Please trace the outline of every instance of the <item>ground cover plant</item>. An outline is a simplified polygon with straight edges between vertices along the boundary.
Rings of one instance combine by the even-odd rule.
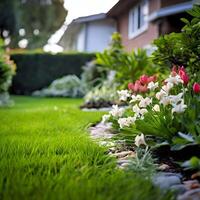
[[[15,97],[15,105],[11,108],[4,108],[0,109],[0,116],[1,120],[0,127],[0,199],[74,199],[72,200],[81,199],[113,200],[115,199],[126,200],[138,199],[147,200],[171,199],[171,196],[161,194],[158,189],[154,188],[148,179],[144,179],[144,177],[131,172],[125,172],[116,168],[115,159],[108,157],[105,153],[106,149],[101,147],[90,139],[87,133],[87,128],[91,123],[99,120],[102,114],[95,112],[93,113],[80,111],[78,107],[81,103],[81,100],[69,99],[42,99],[26,97]]]

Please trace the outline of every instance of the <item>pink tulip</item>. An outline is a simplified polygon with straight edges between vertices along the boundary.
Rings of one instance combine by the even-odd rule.
[[[134,85],[134,92],[138,92],[141,85],[140,81],[137,80]]]
[[[157,78],[155,75],[153,76],[148,77],[148,83],[153,82],[155,82]]]
[[[187,85],[189,81],[189,77],[186,72],[184,67],[182,66],[183,67],[179,68],[179,75],[183,81],[185,85]]]
[[[171,71],[171,74],[173,77],[177,75],[177,69],[176,65],[173,65],[173,67]]]
[[[193,89],[194,93],[197,93],[195,94],[200,93],[200,84],[198,83],[194,83],[193,85]]]
[[[142,93],[144,93],[148,91],[148,89],[146,85],[144,86],[141,85],[139,88],[139,91]]]
[[[133,90],[134,88],[134,83],[128,83],[128,88],[129,90]]]

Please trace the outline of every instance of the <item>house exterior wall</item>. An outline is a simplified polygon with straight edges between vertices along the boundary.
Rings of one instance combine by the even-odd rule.
[[[76,42],[75,49],[78,51],[84,51],[85,49],[85,47],[86,43],[85,45],[86,30],[86,25],[83,25],[80,30],[78,34],[77,35],[77,39],[74,41]]]
[[[128,33],[129,25],[129,11],[133,8],[130,8],[130,9],[122,13],[117,19],[117,28],[119,32],[122,36],[122,43],[127,51],[131,51],[131,50],[148,46],[152,41],[154,39],[158,37],[158,32],[159,34],[157,23],[152,23],[148,24],[148,29],[142,33],[137,36],[133,38],[129,38]],[[149,0],[149,14],[150,14],[160,8],[160,0]]]
[[[85,51],[90,52],[101,52],[107,47],[111,40],[111,37],[112,33],[116,31],[116,28],[114,20],[110,19],[108,19],[104,20],[94,21],[87,23],[87,27],[86,30],[87,32],[85,40]]]
[[[139,48],[145,48],[151,44],[153,40],[157,38],[162,34],[168,33],[172,31],[177,31],[176,27],[172,27],[171,25],[173,24],[168,21],[172,19],[168,18],[163,18],[162,20],[152,21],[154,22],[149,22],[147,30],[136,36],[137,37],[130,38],[129,35],[128,31],[129,27],[129,14],[130,10],[140,1],[137,1],[133,6],[124,11],[116,17],[117,23],[117,28],[118,32],[122,35],[122,42],[126,50],[129,51]],[[150,15],[155,12],[162,8],[169,6],[170,6],[181,3],[188,2],[188,0],[149,0],[148,2],[149,11],[149,15]]]

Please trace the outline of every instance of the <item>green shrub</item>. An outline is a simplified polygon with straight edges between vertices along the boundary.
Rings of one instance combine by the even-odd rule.
[[[9,101],[9,96],[8,92],[9,88],[11,85],[13,76],[15,72],[15,68],[16,68],[15,64],[11,61],[9,56],[5,54],[3,47],[3,41],[0,40],[0,106],[2,106],[8,104],[9,104],[10,100]]]
[[[48,88],[45,88],[39,91],[36,91],[32,94],[35,96],[39,96],[46,97],[44,96],[59,97],[83,97],[85,94],[87,90],[87,88],[85,84],[75,75],[67,75],[69,76],[65,76],[59,79],[54,80],[50,85]]]
[[[121,43],[121,37],[118,33],[114,33],[112,37],[112,41],[110,47],[107,49],[102,53],[97,53],[97,64],[108,70],[112,70],[116,71],[116,77],[115,75],[116,82],[120,83],[122,84],[124,88],[126,88],[128,83],[130,82],[134,82],[138,77],[139,76],[143,74],[148,73],[150,74],[155,73],[155,68],[152,64],[148,56],[147,55],[146,50],[142,49],[138,49],[137,51],[133,51],[129,53],[125,51]]]
[[[111,102],[115,103],[117,99],[117,86],[119,85],[110,81],[106,80],[101,84],[93,88],[88,92],[84,98],[86,104],[90,102],[103,102],[103,101],[107,102]]]
[[[52,81],[58,78],[62,77],[66,75],[73,74],[79,76],[82,71],[81,67],[87,62],[93,59],[95,55],[91,53],[62,53],[54,55],[48,53],[32,52],[34,53],[28,52],[23,52],[19,53],[15,53],[11,54],[11,57],[15,62],[17,66],[17,73],[13,80],[12,93],[17,94],[31,94],[34,90],[39,90],[50,85]]]
[[[199,63],[200,57],[200,33],[199,35],[200,27],[200,6],[198,5],[194,5],[193,9],[187,12],[191,15],[192,19],[191,21],[190,21],[186,19],[182,19],[182,20],[185,24],[185,25],[182,29],[182,33],[170,33],[172,34],[162,36],[154,41],[154,43],[157,47],[157,49],[153,54],[153,61],[158,65],[166,67],[166,66],[171,67],[174,65],[183,66],[187,67],[191,74],[195,74],[195,73],[199,72],[200,68],[200,61]]]

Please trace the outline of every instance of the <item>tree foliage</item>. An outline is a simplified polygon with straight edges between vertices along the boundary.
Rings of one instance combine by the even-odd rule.
[[[28,48],[32,49],[34,48],[38,48],[42,47],[46,43],[48,39],[55,31],[59,29],[64,22],[67,12],[63,6],[63,0],[0,0],[0,35],[5,38],[3,34],[5,30],[9,31],[9,35],[11,38],[11,42],[10,47],[18,47],[18,41],[24,38],[28,40]],[[25,35],[20,37],[19,33],[20,28],[25,30]],[[39,32],[34,34],[34,30],[35,31]]]

